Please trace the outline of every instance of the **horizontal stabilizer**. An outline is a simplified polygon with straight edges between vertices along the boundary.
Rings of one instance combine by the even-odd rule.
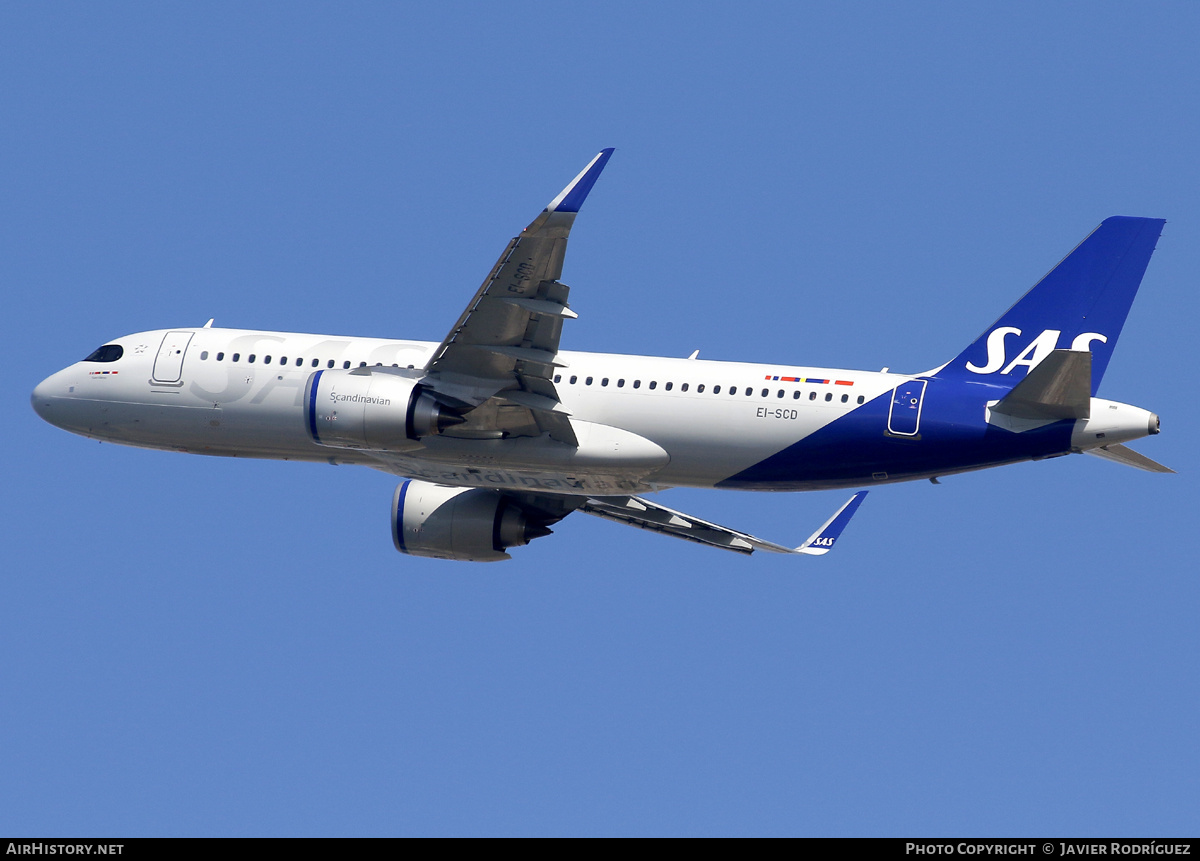
[[[1084,453],[1093,455],[1108,460],[1152,472],[1173,474],[1177,471],[1156,462],[1133,450],[1121,444],[1110,444],[1110,445],[1089,449]]]
[[[1092,352],[1055,349],[1002,399],[991,408],[992,412],[1024,419],[1047,420],[1085,419],[1090,417],[1092,362]]]

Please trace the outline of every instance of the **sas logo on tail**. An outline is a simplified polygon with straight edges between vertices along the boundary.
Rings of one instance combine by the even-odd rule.
[[[1046,358],[1057,346],[1062,330],[1045,330],[1023,349],[1012,361],[1005,364],[1007,358],[1005,340],[1010,335],[1020,336],[1023,331],[1014,327],[1000,327],[989,333],[986,344],[987,348],[987,363],[981,367],[967,361],[965,368],[976,374],[992,374],[999,370],[1001,374],[1010,374],[1017,366],[1026,366],[1027,372]],[[1091,343],[1096,341],[1107,343],[1107,336],[1093,332],[1084,332],[1073,338],[1070,349],[1076,351],[1089,351]]]

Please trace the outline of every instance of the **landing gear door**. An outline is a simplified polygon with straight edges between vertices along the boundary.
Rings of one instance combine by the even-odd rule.
[[[925,380],[915,380],[901,384],[894,389],[888,420],[888,433],[899,436],[915,437],[918,433],[923,397],[927,383]]]
[[[183,362],[187,347],[194,333],[179,331],[173,331],[166,334],[163,340],[154,364],[152,377],[154,382],[161,383],[179,383],[181,379]]]

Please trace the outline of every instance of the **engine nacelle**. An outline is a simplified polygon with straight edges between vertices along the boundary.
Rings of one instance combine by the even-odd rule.
[[[310,438],[322,446],[380,451],[402,451],[419,448],[421,437],[438,434],[447,427],[465,421],[423,390],[418,381],[398,375],[360,370],[324,370],[313,373],[307,383],[304,396],[304,417]]]
[[[509,559],[506,548],[521,545],[551,532],[545,525],[535,520],[502,493],[490,489],[448,487],[417,480],[407,480],[397,487],[392,503],[391,520],[393,540],[397,550],[410,555],[454,560],[487,562]]]

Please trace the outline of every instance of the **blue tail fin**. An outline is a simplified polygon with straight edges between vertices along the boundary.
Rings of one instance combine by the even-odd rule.
[[[978,381],[1012,388],[1057,347],[1092,352],[1091,395],[1096,393],[1165,221],[1156,219],[1117,216],[1108,218],[962,353],[936,373],[937,377]]]

